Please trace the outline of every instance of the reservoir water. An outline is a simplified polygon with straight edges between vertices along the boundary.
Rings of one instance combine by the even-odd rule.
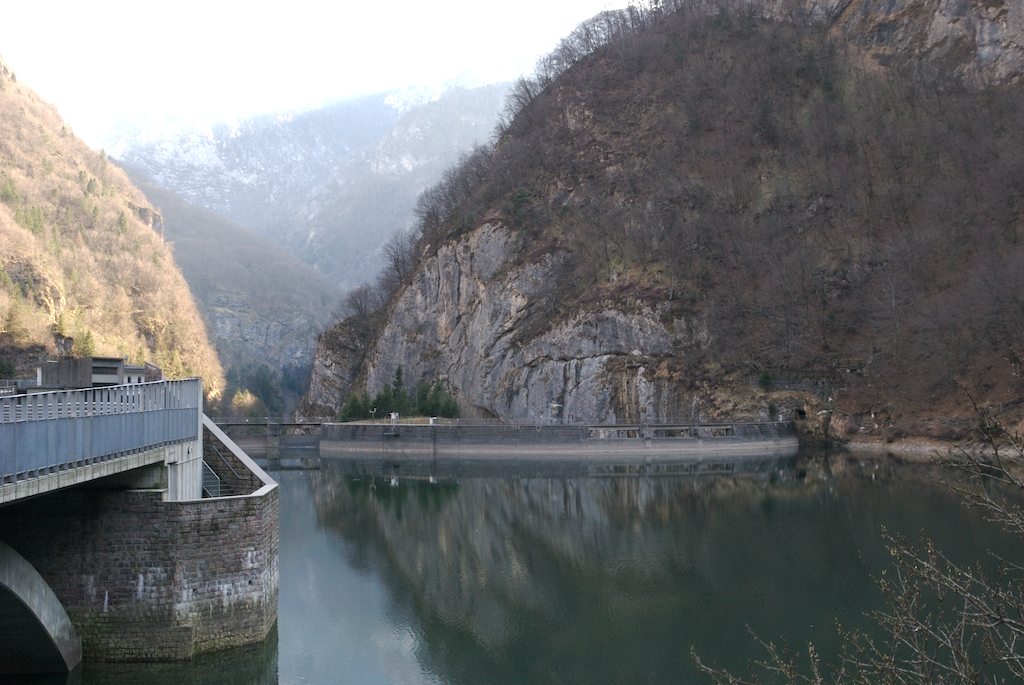
[[[265,462],[280,485],[280,615],[276,632],[265,644],[199,658],[190,664],[87,665],[66,682],[110,683],[431,685],[597,683],[615,684],[708,682],[694,669],[691,647],[709,662],[738,669],[763,654],[751,634],[802,649],[812,640],[826,658],[837,650],[836,628],[870,628],[866,614],[884,604],[874,579],[889,564],[881,528],[915,538],[923,531],[958,561],[982,560],[989,549],[1020,560],[1020,544],[970,509],[936,479],[942,473],[927,467],[893,467],[881,462],[814,455],[738,465],[712,464],[696,473],[643,473],[588,475],[579,466],[508,462],[499,469],[469,465],[396,467],[305,452]]]

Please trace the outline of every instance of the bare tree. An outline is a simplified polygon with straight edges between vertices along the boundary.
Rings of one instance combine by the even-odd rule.
[[[379,281],[384,299],[388,297],[407,281],[415,267],[416,261],[416,249],[419,235],[414,231],[400,231],[395,233],[383,247],[382,252],[386,266],[380,277]]]
[[[381,309],[383,303],[380,298],[379,293],[368,285],[364,284],[348,292],[342,301],[342,316],[346,317],[352,317],[360,319],[369,319]]]

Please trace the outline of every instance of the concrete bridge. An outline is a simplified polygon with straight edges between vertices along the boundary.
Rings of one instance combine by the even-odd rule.
[[[0,398],[0,673],[41,673],[73,670],[81,660],[148,660],[187,659],[197,653],[262,640],[276,623],[277,587],[277,485],[202,413],[202,381],[191,379]]]
[[[151,465],[166,466],[170,499],[195,499],[201,496],[202,470],[202,385],[200,379],[192,379],[16,396],[0,399],[0,505]]]

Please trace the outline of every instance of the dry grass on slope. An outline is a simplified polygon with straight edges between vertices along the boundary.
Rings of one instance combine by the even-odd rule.
[[[75,337],[79,353],[108,354],[155,361],[171,376],[202,375],[208,390],[217,393],[223,386],[223,374],[191,296],[167,246],[153,228],[155,214],[143,196],[106,157],[87,148],[64,124],[58,114],[0,64],[0,333],[7,333],[19,348],[33,344],[51,345],[54,331]]]

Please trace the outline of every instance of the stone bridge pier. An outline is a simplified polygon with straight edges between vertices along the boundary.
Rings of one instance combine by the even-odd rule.
[[[137,404],[153,416],[109,420],[118,410],[112,403],[95,416],[82,415],[83,397],[69,399],[78,415],[68,417],[66,408],[47,419],[6,412],[28,424],[5,432],[4,413],[0,410],[0,673],[46,673],[72,670],[80,661],[158,661],[191,659],[195,654],[262,641],[276,625],[278,577],[278,485],[194,406],[161,414],[165,408],[146,409],[148,400]],[[25,445],[24,435],[46,440],[55,435],[77,441],[72,447],[58,439],[35,452],[69,454],[72,458],[49,466],[32,463],[32,469],[11,468],[11,445]],[[217,474],[230,475],[230,496],[207,496],[203,473],[219,481]],[[95,456],[95,444],[106,450],[143,435],[162,443],[137,445]],[[181,425],[182,434],[161,432],[165,423]],[[209,450],[215,450],[216,463],[208,463]],[[26,447],[18,458],[34,452]]]

